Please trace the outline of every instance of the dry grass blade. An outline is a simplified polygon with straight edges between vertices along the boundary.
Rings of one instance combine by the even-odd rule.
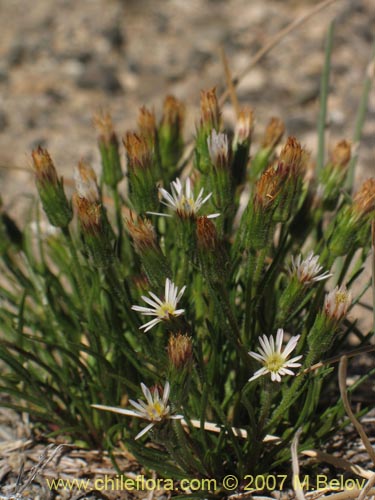
[[[238,76],[233,79],[233,85],[236,87],[246,74],[269,52],[284,38],[295,29],[302,25],[312,17],[330,5],[336,2],[338,0],[324,0],[315,6],[307,13],[294,20],[277,34],[265,45],[256,53],[247,66]],[[223,104],[230,94],[229,87],[220,97],[220,104]]]
[[[301,427],[296,433],[293,439],[291,446],[292,467],[293,475],[293,485],[295,492],[297,500],[306,500],[302,489],[300,480],[299,479],[299,475],[300,471],[298,459],[298,443],[299,437],[302,431]]]
[[[343,500],[356,499],[358,500],[358,495],[360,494],[360,490],[356,489],[352,489],[354,490],[346,490],[336,494],[333,494],[328,496],[320,497],[324,500],[324,499],[331,500]],[[367,492],[367,496],[375,494],[375,489],[371,489],[371,490]]]
[[[236,92],[235,87],[229,66],[228,60],[225,51],[223,47],[221,47],[220,52],[225,74],[227,89],[229,93],[231,99],[232,105],[235,111],[237,118],[239,114],[240,108]]]
[[[317,450],[305,450],[300,453],[308,457],[314,458],[318,462],[322,463],[324,462],[334,466],[334,467],[339,468],[369,480],[373,475],[374,473],[363,468],[357,465],[354,465],[345,459],[336,457],[324,452]]]
[[[341,361],[342,355],[338,355],[338,356],[333,357],[323,361],[321,361],[315,364],[310,367],[305,369],[302,373],[305,374],[318,369],[324,366],[326,366],[333,363],[337,363]],[[344,355],[348,358],[354,357],[362,354],[375,351],[375,346],[366,346],[348,352]]]
[[[66,445],[60,445],[54,448],[52,452],[51,456],[48,457],[48,451],[55,445],[49,445],[44,451],[40,457],[39,462],[30,470],[29,475],[26,480],[18,490],[16,493],[19,495],[23,491],[32,483],[37,475],[41,473],[50,462],[63,450]],[[20,481],[22,479],[20,476]]]
[[[349,418],[359,434],[366,449],[374,465],[375,465],[375,452],[362,426],[358,421],[354,415],[351,409],[347,394],[346,388],[347,356],[343,356],[340,361],[339,368],[339,385],[341,397],[346,411]]]
[[[368,481],[358,498],[358,500],[366,500],[364,499],[368,496],[369,492],[371,489],[375,484],[375,472]]]

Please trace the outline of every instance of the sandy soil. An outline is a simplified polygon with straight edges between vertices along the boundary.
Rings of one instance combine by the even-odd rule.
[[[219,47],[224,46],[233,74],[242,70],[257,50],[292,19],[311,9],[315,2],[308,0],[188,0],[79,0],[11,0],[4,0],[0,7],[0,167],[1,192],[7,204],[19,203],[25,191],[34,190],[31,175],[12,167],[29,167],[30,150],[40,143],[48,147],[62,173],[68,177],[81,157],[99,166],[92,120],[93,113],[102,107],[111,109],[119,134],[133,127],[139,106],[145,104],[159,111],[165,93],[173,93],[184,100],[189,108],[187,137],[194,128],[201,89],[217,84],[219,90],[224,89],[223,69],[219,55]],[[340,137],[351,138],[366,65],[369,59],[375,21],[375,10],[371,0],[339,0],[287,37],[246,76],[237,89],[240,102],[255,108],[259,133],[270,116],[277,115],[285,119],[288,133],[297,135],[309,149],[315,151],[319,84],[323,61],[324,37],[330,21],[336,16],[336,26],[329,105],[329,147]],[[375,140],[375,95],[373,91],[360,151],[361,179],[373,169]],[[233,117],[229,104],[223,109],[229,123]]]

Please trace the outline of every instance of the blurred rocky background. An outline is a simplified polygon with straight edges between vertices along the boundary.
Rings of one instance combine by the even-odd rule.
[[[121,134],[134,127],[139,106],[145,104],[159,113],[164,95],[171,93],[184,100],[188,108],[187,138],[193,131],[198,112],[200,90],[215,85],[220,93],[226,87],[219,51],[220,46],[224,46],[233,74],[240,73],[259,48],[293,19],[305,13],[317,3],[312,0],[34,0],[1,0],[0,5],[0,170],[1,191],[6,207],[17,205],[26,194],[34,190],[30,167],[30,151],[39,144],[48,148],[60,172],[68,179],[79,159],[86,158],[97,168],[99,163],[95,145],[96,135],[92,123],[93,114],[102,108],[112,111],[117,131]],[[373,0],[337,0],[334,4],[315,16],[275,47],[241,82],[238,88],[240,102],[254,107],[257,119],[256,138],[270,117],[276,115],[285,119],[288,134],[295,134],[311,151],[316,152],[316,129],[320,78],[324,57],[324,40],[330,20],[337,17],[334,45],[328,119],[329,146],[342,137],[351,138],[360,94],[374,36],[375,8]],[[374,171],[375,125],[375,95],[372,91],[360,153],[360,179]],[[228,102],[224,109],[224,115],[229,123],[234,118]]]

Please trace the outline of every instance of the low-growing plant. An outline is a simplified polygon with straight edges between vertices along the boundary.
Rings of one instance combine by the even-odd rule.
[[[375,217],[375,179],[367,180],[352,197],[344,188],[351,157],[351,146],[346,140],[336,144],[325,167],[315,174],[313,159],[294,136],[281,143],[285,125],[275,117],[268,123],[259,147],[250,154],[254,121],[252,109],[243,108],[238,115],[234,133],[225,133],[215,89],[201,92],[201,114],[195,137],[193,161],[183,161],[184,105],[172,96],[165,99],[162,119],[157,123],[154,113],[142,107],[136,132],[128,132],[123,141],[126,153],[127,194],[120,183],[123,179],[120,145],[109,115],[102,114],[96,118],[103,169],[98,183],[93,168],[81,161],[75,173],[76,191],[70,200],[48,152],[41,147],[32,152],[37,190],[49,224],[42,219],[37,205],[32,212],[31,223],[21,230],[4,210],[1,217],[1,330],[0,357],[3,363],[1,391],[10,396],[1,403],[29,413],[52,434],[64,435],[90,446],[111,446],[121,438],[142,464],[172,478],[201,477],[221,479],[230,472],[239,476],[269,472],[288,459],[290,443],[297,429],[302,427],[301,447],[314,445],[335,429],[345,412],[338,398],[333,364],[320,362],[346,351],[348,335],[354,333],[362,346],[369,341],[349,313],[371,283],[362,281],[363,289],[355,294],[352,288],[362,274],[370,246],[370,223]]]

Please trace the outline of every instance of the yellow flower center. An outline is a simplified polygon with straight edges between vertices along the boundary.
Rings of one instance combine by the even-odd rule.
[[[194,198],[190,197],[188,198],[184,195],[180,198],[179,207],[182,211],[191,210],[189,211],[194,211],[195,207],[195,202]]]
[[[265,361],[265,365],[267,369],[271,372],[278,372],[283,366],[285,362],[285,360],[282,356],[282,355],[276,352],[267,357],[267,360]]]
[[[159,308],[157,311],[157,315],[162,319],[169,319],[169,316],[174,314],[175,308],[169,303],[163,303]]]
[[[165,407],[160,403],[162,402],[154,402],[153,404],[148,406],[147,411],[150,420],[159,420],[160,418],[164,416],[165,411]]]
[[[348,302],[347,301],[348,297],[346,292],[337,292],[335,296],[335,304],[338,305],[342,303]]]

